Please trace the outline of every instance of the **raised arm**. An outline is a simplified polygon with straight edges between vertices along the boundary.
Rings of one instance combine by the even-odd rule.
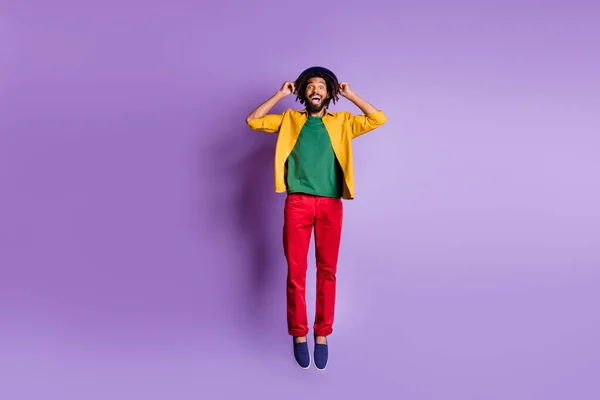
[[[346,98],[356,105],[365,115],[351,115],[351,122],[353,138],[355,138],[376,128],[382,125],[386,122],[387,118],[383,112],[375,107],[352,91],[348,83],[343,81],[340,85],[340,95]]]
[[[270,110],[280,101],[284,98],[293,93],[295,89],[294,83],[286,81],[280,89],[268,99],[249,114],[246,119],[247,124],[250,125],[251,121],[257,119],[262,118],[267,115]]]
[[[339,91],[340,95],[341,95],[349,100],[353,103],[366,115],[372,114],[378,111],[375,107],[362,98],[352,91],[348,83],[346,82],[341,82],[340,84]]]
[[[269,111],[282,99],[293,93],[295,89],[294,83],[286,81],[283,85],[281,89],[259,106],[247,116],[246,121],[247,125],[253,130],[271,133],[278,133],[283,118],[283,114],[269,114]]]

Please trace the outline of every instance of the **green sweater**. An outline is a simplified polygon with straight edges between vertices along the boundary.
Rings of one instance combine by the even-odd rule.
[[[343,172],[333,150],[329,135],[320,117],[309,116],[301,131],[294,147],[286,162],[287,170],[287,193],[302,193],[335,198],[341,197],[343,192]]]

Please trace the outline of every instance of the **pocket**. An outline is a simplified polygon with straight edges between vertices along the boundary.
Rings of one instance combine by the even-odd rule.
[[[285,201],[286,205],[292,205],[299,204],[303,202],[303,198],[302,195],[298,194],[288,194]]]

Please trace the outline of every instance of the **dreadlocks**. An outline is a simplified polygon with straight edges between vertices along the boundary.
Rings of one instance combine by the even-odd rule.
[[[304,105],[308,102],[305,94],[308,81],[311,78],[317,77],[325,79],[328,93],[330,97],[324,101],[324,106],[327,107],[332,100],[334,105],[339,99],[339,83],[337,78],[333,72],[323,67],[316,66],[307,69],[301,73],[295,82],[296,96],[296,101],[300,100],[300,103]]]

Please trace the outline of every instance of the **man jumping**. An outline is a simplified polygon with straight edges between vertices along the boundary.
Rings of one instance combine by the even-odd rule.
[[[342,199],[354,200],[354,178],[351,140],[356,138],[384,124],[386,120],[385,114],[354,93],[347,82],[339,83],[332,71],[322,67],[311,67],[302,72],[294,82],[285,82],[281,88],[247,117],[246,122],[253,130],[278,134],[274,164],[275,192],[280,193],[287,192],[284,208],[283,247],[288,267],[286,287],[288,333],[293,337],[294,357],[303,370],[310,367],[311,358],[307,343],[308,326],[305,291],[308,253],[311,235],[314,227],[317,278],[315,319],[313,327],[315,340],[314,361],[317,369],[324,370],[328,360],[328,347],[327,338],[333,331],[336,290],[336,275],[342,228],[343,210]],[[280,114],[269,114],[270,110],[281,100],[293,93],[306,108],[300,111],[289,109]],[[328,110],[329,102],[337,103],[340,95],[348,99],[362,111],[365,115],[354,115],[348,111],[332,112]]]

